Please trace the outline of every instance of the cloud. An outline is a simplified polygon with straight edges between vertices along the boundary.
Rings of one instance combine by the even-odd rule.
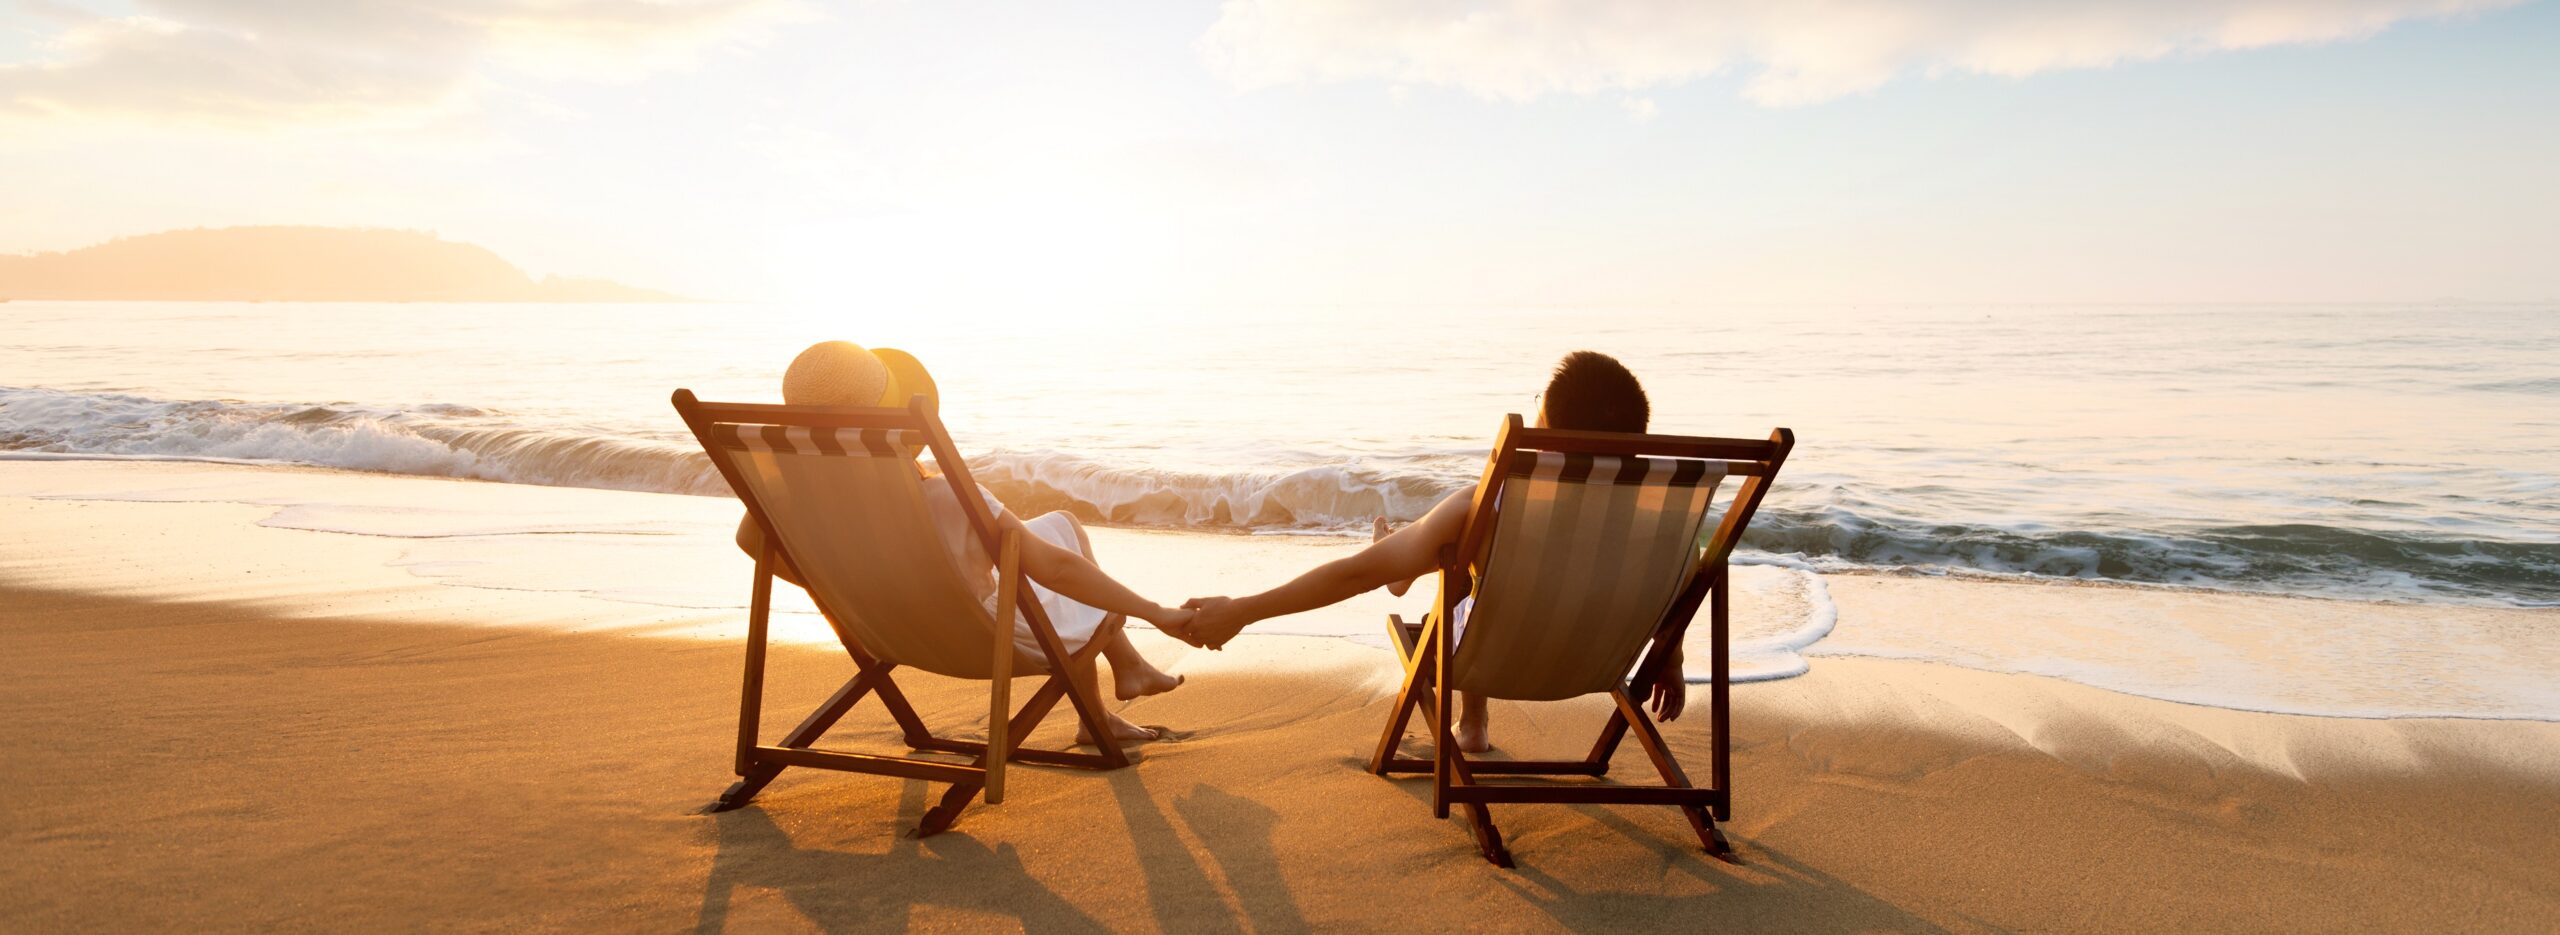
[[[57,4],[26,5],[34,21],[51,24],[36,61],[0,64],[0,114],[214,124],[256,128],[413,123],[466,106],[503,71],[613,81],[690,63],[698,50],[748,39],[796,13],[796,4],[778,0],[138,0],[133,15],[104,16]]]
[[[1574,0],[1428,0],[1379,4],[1360,0],[1230,0],[1198,46],[1210,68],[1241,88],[1359,79],[1459,88],[1488,98],[1524,100],[1546,95],[1646,90],[1695,81],[1729,69],[1749,73],[1742,95],[1769,107],[1808,104],[1869,90],[1902,76],[1965,73],[2017,76],[2190,54],[2360,38],[2402,21],[2512,6],[2523,0]]]

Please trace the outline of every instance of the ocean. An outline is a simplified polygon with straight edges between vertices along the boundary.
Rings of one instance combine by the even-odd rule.
[[[834,338],[912,351],[937,374],[946,422],[980,478],[1019,513],[1065,508],[1106,524],[1265,535],[1357,535],[1376,514],[1408,521],[1475,475],[1502,414],[1529,413],[1556,358],[1582,348],[1617,355],[1648,387],[1657,432],[1754,437],[1791,427],[1799,443],[1740,558],[1820,574],[1867,573],[2096,582],[2404,603],[2560,607],[2560,306],[1973,306],[1250,310],[966,318],[782,305],[75,303],[19,301],[0,306],[0,457],[170,458],[283,463],[529,484],[726,495],[665,400],[679,386],[711,399],[776,401],[782,367],[807,343]]]

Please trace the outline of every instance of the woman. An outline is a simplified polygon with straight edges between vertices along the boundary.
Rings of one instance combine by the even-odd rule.
[[[980,493],[1001,530],[1014,532],[1022,542],[1019,562],[1069,654],[1088,644],[1112,614],[1138,618],[1164,629],[1185,625],[1194,613],[1146,600],[1102,571],[1093,561],[1091,545],[1078,520],[1062,510],[1022,521],[982,489]],[[912,396],[937,397],[930,375],[914,357],[892,349],[867,350],[850,342],[834,341],[813,345],[795,358],[784,376],[783,393],[785,404],[819,406],[905,406]],[[997,598],[994,563],[974,534],[949,483],[923,484],[927,508],[954,563],[992,613]],[[1113,670],[1116,697],[1125,700],[1172,690],[1183,681],[1151,665],[1132,645],[1122,628],[1111,628],[1101,652]],[[1160,740],[1158,733],[1106,712],[1107,724],[1121,742]],[[736,542],[752,556],[763,551],[762,529],[750,518],[741,521]],[[1018,616],[1014,623],[1017,650],[1034,659],[1040,652],[1026,621]],[[1098,685],[1098,674],[1089,656],[1067,674],[1088,689]],[[786,558],[775,571],[786,581],[806,585]],[[1078,743],[1094,740],[1080,727]]]

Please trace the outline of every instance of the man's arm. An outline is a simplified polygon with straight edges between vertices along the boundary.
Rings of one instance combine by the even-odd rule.
[[[1408,580],[1437,570],[1440,547],[1455,542],[1463,531],[1474,497],[1473,485],[1444,498],[1421,520],[1389,535],[1353,555],[1321,565],[1278,587],[1254,595],[1231,599],[1196,599],[1184,605],[1202,610],[1188,630],[1194,642],[1215,649],[1249,623],[1330,605],[1373,589]]]

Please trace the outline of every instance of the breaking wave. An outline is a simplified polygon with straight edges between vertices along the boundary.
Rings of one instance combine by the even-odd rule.
[[[389,410],[341,403],[320,405],[255,403],[221,400],[168,401],[120,394],[75,394],[47,389],[0,389],[0,452],[289,463],[388,473],[452,477],[514,483],[706,494],[721,494],[727,488],[702,454],[675,442],[526,427],[508,422],[505,414],[466,406],[432,405]]]

